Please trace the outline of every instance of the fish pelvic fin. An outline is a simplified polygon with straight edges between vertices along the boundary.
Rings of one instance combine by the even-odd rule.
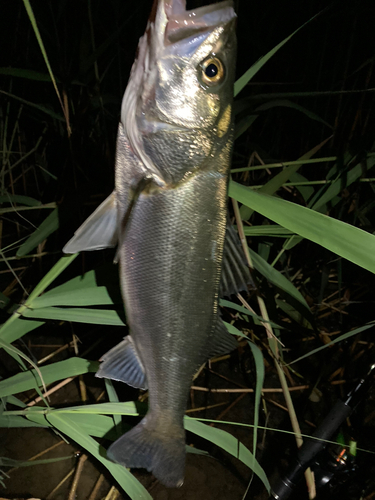
[[[117,233],[117,218],[116,195],[115,190],[111,194],[78,229],[73,237],[63,248],[63,252],[71,254],[87,250],[98,250],[116,246],[118,238]]]
[[[144,368],[138,355],[131,336],[130,335],[100,358],[102,362],[96,374],[96,377],[109,379],[123,382],[133,387],[143,389],[147,389],[147,382]]]
[[[150,413],[140,423],[131,430],[122,436],[109,447],[107,454],[109,459],[128,468],[145,468],[150,472],[163,484],[167,487],[178,487],[182,486],[184,479],[186,450],[185,443],[185,433],[182,425],[174,424],[162,418],[158,418]]]
[[[238,235],[230,222],[228,217],[224,249],[222,268],[222,272],[220,288],[220,296],[229,296],[234,294],[238,294],[241,290],[247,290],[247,285],[255,286],[250,274],[250,270],[247,264],[243,253]]]

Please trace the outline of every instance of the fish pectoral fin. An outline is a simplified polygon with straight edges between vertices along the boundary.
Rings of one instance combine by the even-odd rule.
[[[115,247],[118,239],[117,232],[118,231],[117,222],[116,194],[114,190],[112,193],[94,212],[80,227],[75,233],[73,237],[63,248],[63,253],[75,253],[87,250],[98,250],[110,247]]]
[[[224,248],[222,267],[222,272],[220,288],[220,296],[228,296],[239,293],[242,290],[247,290],[247,284],[255,286],[250,274],[250,270],[245,260],[238,235],[235,231],[229,220],[228,219]]]
[[[135,206],[141,193],[153,180],[149,177],[142,177],[138,182],[135,187],[131,195],[129,204],[120,225],[119,231],[120,237],[119,235],[118,247],[114,259],[114,264],[117,264],[119,261],[122,244],[125,238],[125,234],[130,220]]]
[[[218,316],[215,331],[212,337],[212,341],[209,347],[208,358],[210,358],[226,354],[232,351],[238,347],[238,343],[235,337],[229,333],[221,318]]]
[[[131,336],[129,335],[122,341],[105,354],[101,359],[102,362],[96,375],[99,378],[108,378],[114,380],[123,382],[133,387],[143,389],[147,389],[147,382],[145,372],[143,366],[134,346]]]
[[[168,487],[178,487],[182,486],[184,478],[186,452],[185,441],[185,433],[182,424],[178,425],[174,423],[163,420],[163,414],[158,418],[154,415],[149,413],[141,422],[128,432],[122,436],[109,447],[107,454],[109,459],[122,465],[128,468],[144,468],[153,473],[156,478],[163,484]]]

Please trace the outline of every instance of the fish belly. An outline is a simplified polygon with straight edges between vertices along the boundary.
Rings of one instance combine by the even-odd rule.
[[[125,237],[120,251],[121,283],[130,332],[138,355],[145,369],[149,392],[149,411],[141,423],[111,446],[107,455],[128,467],[144,467],[151,471],[166,485],[177,486],[183,482],[185,457],[185,441],[183,422],[189,389],[195,371],[208,357],[218,315],[218,296],[226,223],[226,199],[227,177],[218,173],[204,172],[172,189],[161,189],[151,194],[141,194],[137,202],[125,232]]]

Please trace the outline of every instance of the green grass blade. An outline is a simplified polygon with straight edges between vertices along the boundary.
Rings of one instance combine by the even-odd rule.
[[[254,319],[254,323],[257,324],[261,324],[265,322],[269,323],[262,318],[262,317],[255,314],[250,311],[244,307],[229,301],[222,299],[220,299],[219,304],[220,302],[220,306],[230,308],[242,313],[243,314],[248,315]],[[284,329],[284,327],[282,327],[270,321],[269,324],[275,328]]]
[[[232,181],[229,187],[229,195],[242,203],[297,234],[314,242],[370,271],[375,273],[375,236],[353,226],[306,208],[278,198],[258,193],[252,190]]]
[[[23,78],[29,80],[48,82],[51,82],[51,78],[49,74],[27,69],[10,67],[8,68],[2,67],[0,70],[1,75],[9,76],[19,78]],[[56,77],[56,81],[59,82],[59,81]]]
[[[62,379],[90,372],[96,372],[100,363],[91,361],[75,357],[70,359],[59,362],[43,367],[39,368],[45,384],[47,385]],[[19,373],[7,379],[0,381],[0,397],[16,394],[35,388],[35,384],[41,386],[42,382],[36,370],[32,370]]]
[[[36,321],[26,321],[14,316],[7,321],[7,322],[3,324],[0,330],[0,339],[1,339],[9,343],[11,343],[20,338],[24,335],[44,324],[44,322]]]
[[[21,416],[11,415],[0,415],[0,428],[12,428],[35,427],[47,427],[49,426],[45,425],[39,423],[33,422]]]
[[[43,278],[38,284],[30,295],[25,304],[30,307],[34,299],[39,295],[44,292],[47,287],[70,265],[79,254],[78,253],[67,256],[62,257],[53,267]]]
[[[41,52],[45,62],[46,66],[54,87],[62,109],[64,109],[62,103],[59,91],[57,87],[56,80],[52,71],[44,45],[39,31],[33,11],[31,6],[29,0],[23,0],[30,21],[37,39]]]
[[[323,193],[311,207],[314,210],[320,211],[328,202],[332,202],[333,199],[340,194],[341,191],[346,187],[350,185],[357,180],[362,176],[364,171],[362,162],[357,164],[345,174],[345,185],[343,185],[343,179],[341,176],[332,183]],[[375,166],[375,157],[370,156],[366,160],[366,172]]]
[[[33,207],[40,206],[42,202],[31,197],[22,195],[18,195],[6,194],[8,195],[4,195],[0,196],[0,203],[17,203],[29,206],[35,206]]]
[[[249,345],[254,359],[256,370],[256,382],[255,397],[254,420],[254,424],[253,447],[253,454],[255,458],[257,444],[257,436],[259,420],[259,413],[261,397],[261,391],[263,387],[265,373],[263,356],[261,350],[252,342],[248,340]]]
[[[134,401],[129,402],[115,403],[104,403],[94,404],[82,406],[78,406],[66,408],[62,408],[54,411],[60,412],[67,413],[87,413],[106,414],[110,415],[111,414],[133,416],[138,416],[139,412]]]
[[[66,121],[64,117],[60,114],[59,114],[48,108],[42,105],[31,102],[24,99],[13,94],[7,92],[0,89],[0,93],[19,101],[20,102],[26,105],[34,108],[46,114],[59,121],[64,122]]]
[[[374,327],[375,325],[373,321],[372,324],[369,324],[358,328],[344,334],[336,338],[330,342],[320,347],[315,349],[291,362],[287,365],[290,365],[310,356],[320,351],[337,343],[347,339],[364,331]]]
[[[28,254],[51,234],[56,231],[59,227],[58,209],[56,207],[41,224],[21,246],[17,252],[17,257],[21,257]]]
[[[310,159],[323,147],[330,138],[330,137],[313,148],[298,159],[296,164],[288,166],[282,170],[276,175],[272,178],[264,185],[260,188],[258,192],[271,195],[277,192],[280,187],[288,181],[293,174],[295,174],[304,163],[303,162]],[[244,220],[249,220],[253,212],[253,210],[247,206],[243,205],[240,210],[241,218]]]
[[[104,286],[94,286],[96,287],[82,288],[78,288],[78,287],[70,292],[67,290],[60,290],[54,289],[33,300],[33,309],[37,309],[55,306],[82,306],[107,305],[122,304],[121,294],[117,292],[115,300],[113,300],[114,294],[109,294],[109,288]]]
[[[256,370],[256,377],[255,400],[254,416],[253,447],[253,457],[255,462],[255,456],[257,444],[257,436],[259,420],[259,412],[261,397],[261,392],[263,387],[265,374],[264,363],[263,356],[261,350],[252,342],[245,335],[232,325],[224,322],[229,332],[230,333],[236,336],[239,336],[243,338],[247,341],[252,352],[255,364]],[[250,468],[256,472],[253,466]]]
[[[306,310],[310,314],[310,309],[306,301],[302,295],[292,283],[282,274],[268,263],[255,252],[249,248],[250,255],[255,269],[263,275],[268,281],[272,283],[280,289],[284,291],[299,302]]]
[[[106,286],[98,286],[97,282],[98,280],[97,275],[98,271],[89,271],[82,276],[78,276],[59,286],[47,292],[33,301],[33,309],[52,306],[81,306],[104,305],[122,304],[122,300],[118,282],[117,271],[114,275],[116,280],[112,285],[112,279],[107,279]]]
[[[84,428],[87,433],[88,434],[93,437],[101,438],[105,438],[113,441],[119,437],[117,430],[114,426],[114,421],[111,416],[107,416],[96,414],[87,414],[76,412],[74,413],[69,413],[69,419],[74,423]],[[121,419],[121,415],[116,415],[117,418]]]
[[[270,485],[266,475],[263,469],[250,451],[232,435],[220,429],[219,429],[205,425],[198,421],[185,416],[184,422],[185,424],[185,429],[213,443],[241,461],[254,471],[254,472],[262,481],[269,493],[270,491]]]
[[[53,320],[79,322],[82,323],[118,326],[124,326],[124,322],[116,311],[112,310],[85,308],[70,308],[48,307],[47,308],[31,309],[27,309],[23,311],[23,316],[29,318],[36,318]]]
[[[12,395],[4,398],[2,398],[2,402],[6,405],[7,404],[11,404],[17,406],[21,408],[26,408],[27,406],[26,404],[14,396]]]
[[[68,436],[73,440],[83,447],[104,465],[132,500],[153,500],[147,491],[141,484],[125,467],[115,464],[106,458],[105,449],[96,441],[87,434],[84,428],[79,426],[66,415],[53,413],[48,416],[50,423],[60,431]]]
[[[288,100],[271,100],[271,101],[263,104],[255,109],[255,112],[261,112],[277,107],[284,107],[298,111],[306,115],[310,119],[318,122],[326,126],[331,129],[333,129],[333,127],[319,116],[306,108],[305,107]]]
[[[297,33],[311,21],[316,18],[318,14],[317,14],[301,26],[290,35],[272,49],[265,55],[263,56],[255,63],[235,82],[234,87],[234,96],[237,96],[238,94],[264,65],[268,62],[271,57],[276,54],[279,49],[281,48]]]
[[[113,403],[118,403],[119,401],[118,397],[113,385],[112,380],[105,378],[104,380],[107,393],[109,401]],[[113,418],[113,419],[115,426],[117,437],[120,437],[121,433],[121,424],[122,420],[120,415],[115,415],[114,413]]]
[[[267,236],[272,237],[288,237],[294,234],[290,230],[278,225],[260,225],[262,226],[256,225],[258,226],[244,226],[244,233],[246,236],[257,237]]]

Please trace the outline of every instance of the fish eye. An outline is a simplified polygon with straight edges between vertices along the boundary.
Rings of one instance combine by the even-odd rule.
[[[216,57],[210,57],[202,62],[200,66],[201,68],[201,78],[204,83],[209,86],[217,85],[219,83],[223,81],[225,74],[224,67],[221,61]]]

